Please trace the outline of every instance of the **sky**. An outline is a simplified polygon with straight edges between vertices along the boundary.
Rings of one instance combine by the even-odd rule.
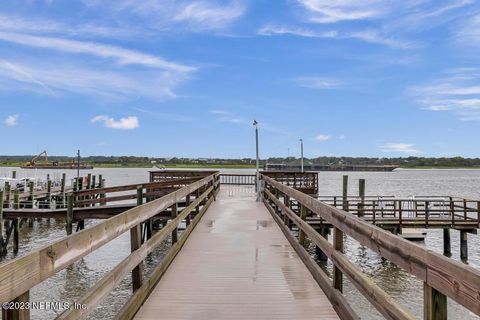
[[[255,156],[254,118],[259,122],[260,157],[299,156],[302,138],[306,157],[331,156],[366,156],[379,157],[424,156],[444,157],[453,156],[480,157],[480,2],[472,0],[338,0],[149,0],[17,1],[13,0],[0,3],[0,134],[3,140],[0,155],[29,155],[45,150],[52,155],[74,155],[79,147],[83,155],[130,155],[160,157],[199,157],[234,158]]]

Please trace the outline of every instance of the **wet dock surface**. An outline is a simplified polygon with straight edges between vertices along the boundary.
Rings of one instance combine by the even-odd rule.
[[[135,319],[307,319],[339,319],[332,305],[280,230],[262,202],[256,202],[253,190],[248,187],[223,187],[215,201],[189,237],[184,247],[180,252],[137,314]]]

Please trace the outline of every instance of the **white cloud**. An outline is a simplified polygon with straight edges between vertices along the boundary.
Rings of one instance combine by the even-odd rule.
[[[366,20],[373,21],[386,20],[388,25],[392,24],[399,28],[402,24],[407,27],[421,23],[428,23],[437,18],[441,17],[444,21],[447,14],[451,17],[451,12],[455,10],[467,6],[476,2],[473,0],[451,0],[442,2],[431,0],[394,0],[390,1],[378,0],[343,0],[339,1],[321,0],[296,0],[306,12],[306,18],[311,22],[324,24],[329,23],[336,23],[346,21]]]
[[[480,120],[480,83],[479,79],[480,69],[470,68],[456,68],[448,71],[442,76],[428,84],[418,86],[409,88],[408,93],[415,97],[420,104],[427,110],[438,112],[451,112],[457,116],[460,120],[467,121]]]
[[[382,16],[385,14],[385,6],[382,5],[383,1],[379,0],[364,0],[360,1],[352,0],[332,1],[328,0],[298,0],[298,3],[302,5],[308,12],[310,21],[318,23],[333,23],[346,20],[360,20]]]
[[[17,114],[13,114],[15,115],[11,115],[7,116],[7,117],[4,122],[6,126],[11,127],[16,126],[18,123],[19,115]]]
[[[324,134],[320,134],[316,136],[315,139],[316,140],[321,142],[330,140],[332,136]]]
[[[113,118],[109,117],[105,115],[99,115],[91,119],[91,122],[94,123],[98,122],[102,122],[105,127],[114,129],[129,130],[135,129],[139,127],[139,122],[137,117],[135,116],[130,116],[122,118],[116,120]]]
[[[64,92],[68,92],[91,96],[99,96],[104,98],[117,100],[134,97],[144,97],[159,100],[176,97],[173,89],[188,78],[184,73],[171,72],[154,70],[140,70],[128,72],[121,70],[107,68],[98,70],[73,63],[65,64],[42,60],[27,64],[8,61],[0,59],[0,90],[6,91],[13,90],[28,91],[55,96]]]
[[[43,48],[71,53],[84,54],[89,54],[97,57],[114,59],[119,65],[141,65],[147,67],[158,68],[180,72],[192,72],[196,68],[172,62],[159,57],[132,50],[110,45],[106,45],[92,42],[88,42],[50,37],[26,35],[19,33],[0,32],[0,40],[6,41],[26,46]]]
[[[106,9],[112,14],[129,16],[125,20],[131,20],[132,16],[140,18],[139,23],[148,25],[151,28],[159,30],[175,30],[173,31],[186,30],[192,32],[198,32],[212,30],[221,30],[228,27],[242,16],[246,10],[246,5],[244,1],[236,0],[225,1],[211,0],[187,0],[183,1],[171,0],[145,0],[141,1],[123,0],[115,1],[85,1],[88,5]]]
[[[217,120],[221,122],[233,123],[238,124],[249,124],[251,121],[228,111],[218,109],[214,109],[209,111],[211,114],[215,115]]]
[[[457,43],[470,47],[480,47],[480,13],[474,16],[467,19],[459,28],[459,29],[454,32],[454,38]]]
[[[303,76],[301,77],[294,78],[293,77],[292,82],[296,84],[297,86],[302,87],[314,89],[333,89],[337,88],[343,84],[341,82],[337,80],[324,77],[316,76]]]
[[[79,35],[84,36],[109,37],[116,37],[114,38],[125,37],[138,36],[142,33],[133,27],[125,28],[119,28],[106,25],[100,25],[92,23],[78,24],[67,24],[54,20],[36,18],[31,16],[27,17],[23,17],[18,15],[12,15],[0,14],[0,30],[5,31],[35,34],[53,34],[75,36]]]
[[[245,10],[245,6],[236,1],[221,6],[207,1],[195,1],[179,9],[173,18],[174,21],[187,22],[198,28],[199,27],[205,29],[219,29],[224,28],[244,14]]]
[[[265,36],[270,36],[291,35],[312,38],[337,39],[354,39],[373,44],[378,44],[401,49],[409,49],[418,47],[419,45],[414,43],[393,38],[386,36],[381,32],[373,29],[369,29],[357,31],[341,31],[337,30],[321,31],[316,31],[312,29],[303,28],[292,26],[286,26],[271,24],[267,24],[257,30],[257,34]]]
[[[382,152],[401,153],[413,154],[420,153],[420,151],[416,149],[414,144],[402,143],[386,143],[382,145],[381,144],[380,148]]]

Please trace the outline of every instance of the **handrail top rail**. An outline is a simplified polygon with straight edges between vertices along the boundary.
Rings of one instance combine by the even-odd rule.
[[[124,191],[135,190],[140,187],[145,188],[152,188],[168,186],[182,184],[186,184],[194,182],[199,180],[203,177],[194,177],[173,179],[164,181],[155,182],[137,183],[138,184],[121,185],[102,188],[88,189],[74,191],[73,194],[76,195],[87,195],[101,193],[107,193],[111,192]]]

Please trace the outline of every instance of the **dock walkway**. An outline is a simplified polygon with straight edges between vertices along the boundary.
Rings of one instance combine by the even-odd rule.
[[[166,319],[339,319],[330,302],[285,237],[263,203],[255,201],[255,195],[250,187],[233,187],[223,186],[217,198],[202,218],[171,265],[136,315],[136,319]]]

